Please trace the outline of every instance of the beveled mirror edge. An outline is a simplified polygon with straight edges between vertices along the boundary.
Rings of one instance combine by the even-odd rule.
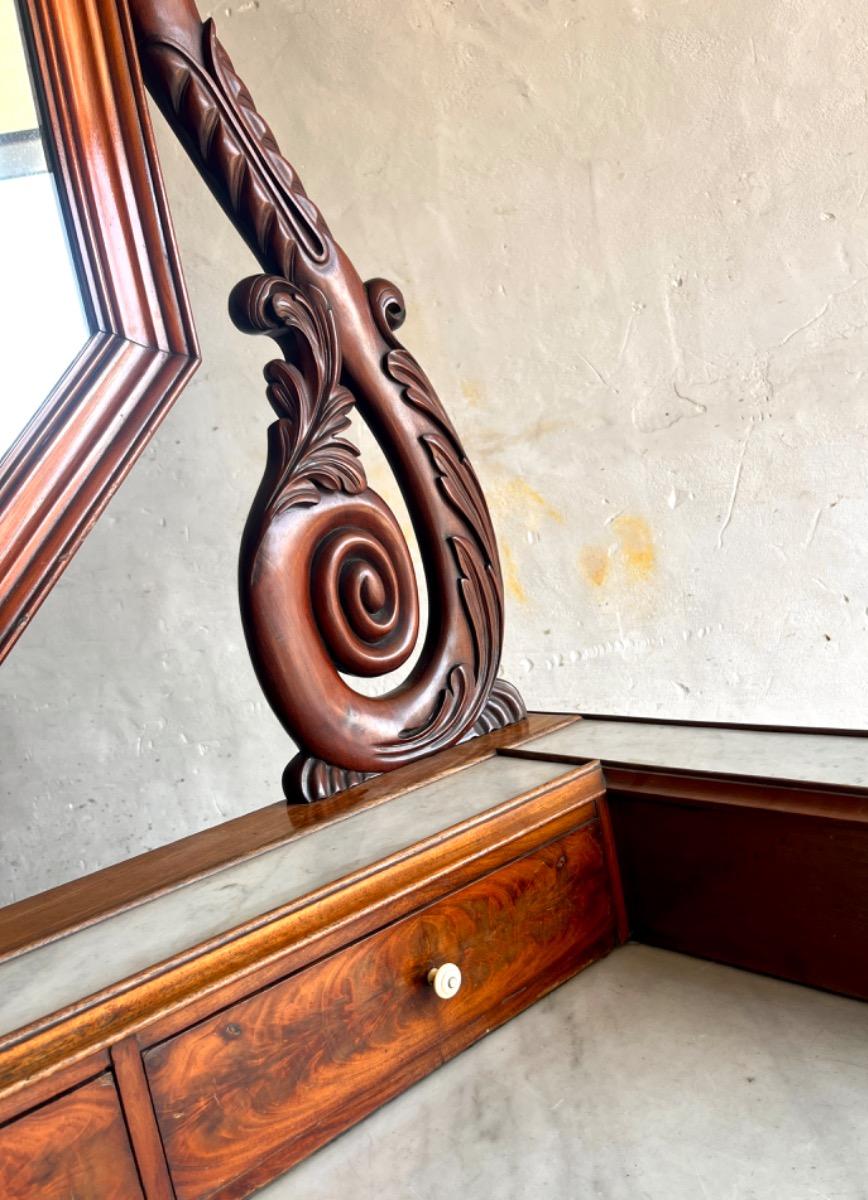
[[[0,661],[8,654],[199,363],[200,355],[160,172],[127,6],[110,0],[83,0],[71,6],[62,0],[21,0],[20,6],[55,162],[72,249],[79,266],[84,301],[95,331],[0,463]],[[51,313],[50,283],[46,280],[46,312]]]

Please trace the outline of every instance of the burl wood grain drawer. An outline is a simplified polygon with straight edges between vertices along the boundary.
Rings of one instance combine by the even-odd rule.
[[[597,819],[422,910],[272,986],[146,1052],[145,1065],[177,1198],[241,1197],[346,1128],[479,1037],[612,948],[615,940],[615,917],[599,823]],[[461,969],[462,983],[452,999],[440,1000],[427,979],[432,968],[451,961]]]
[[[0,1195],[5,1200],[113,1200],[140,1200],[142,1193],[114,1083],[110,1075],[104,1075],[0,1128]]]

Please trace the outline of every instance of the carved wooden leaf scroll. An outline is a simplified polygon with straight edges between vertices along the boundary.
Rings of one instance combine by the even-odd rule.
[[[133,0],[131,6],[148,86],[209,186],[261,263],[264,274],[239,283],[230,297],[230,314],[241,329],[273,338],[283,355],[265,368],[268,398],[279,419],[269,427],[266,469],[243,536],[239,568],[241,611],[252,660],[270,704],[301,749],[283,776],[288,797],[313,799],[523,717],[525,707],[513,686],[496,678],[503,638],[503,590],[495,538],[485,498],[451,421],[422,369],[394,337],[406,311],[399,290],[382,279],[363,284],[285,158],[216,37],[213,21],[202,23],[191,0]],[[418,540],[429,601],[428,625],[417,661],[403,683],[381,697],[362,696],[342,676],[381,676],[408,663],[419,636],[419,604],[409,551],[394,516],[368,484],[355,447],[343,437],[354,404],[376,437],[398,479]]]

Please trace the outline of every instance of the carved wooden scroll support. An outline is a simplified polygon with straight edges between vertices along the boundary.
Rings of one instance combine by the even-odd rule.
[[[267,395],[278,419],[269,427],[266,469],[243,535],[239,571],[242,617],[253,664],[270,704],[301,749],[283,776],[288,797],[316,799],[477,734],[512,723],[526,714],[517,689],[497,677],[503,638],[503,589],[495,538],[485,498],[452,424],[423,370],[394,337],[405,313],[398,288],[380,279],[363,284],[284,157],[220,44],[211,19],[202,24],[191,0],[134,0],[131,5],[147,84],[209,186],[253,251],[265,273],[243,281],[231,292],[230,313],[239,329],[272,337],[282,356],[266,366]],[[356,448],[343,436],[354,406],[374,433],[400,485],[420,549],[429,601],[428,624],[417,659],[404,682],[382,697],[362,696],[345,678],[381,676],[408,664],[419,637],[419,608],[414,571],[406,542],[391,511],[368,484]]]

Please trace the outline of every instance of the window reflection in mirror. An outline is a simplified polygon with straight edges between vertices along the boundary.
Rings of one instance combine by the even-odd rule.
[[[87,340],[89,329],[74,265],[67,241],[64,220],[34,97],[18,14],[13,0],[0,0],[0,265],[0,329],[2,333],[4,385],[0,399],[0,459],[8,450]]]

